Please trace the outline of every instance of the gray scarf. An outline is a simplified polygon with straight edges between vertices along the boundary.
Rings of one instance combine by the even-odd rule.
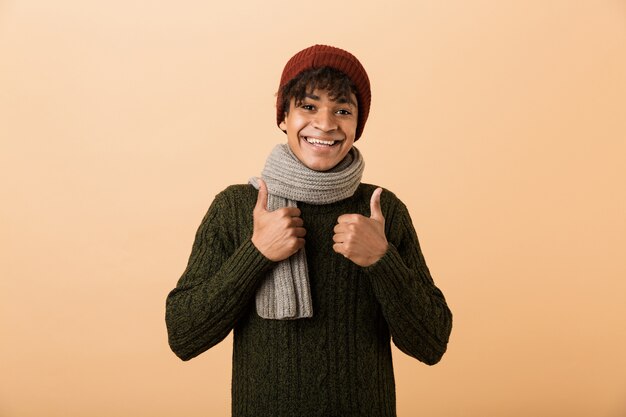
[[[321,172],[310,169],[299,161],[287,144],[279,144],[272,151],[261,174],[268,187],[268,210],[272,211],[282,207],[296,207],[298,202],[320,205],[333,203],[352,196],[360,183],[364,169],[364,162],[360,152],[353,146],[344,159],[331,170]],[[305,250],[304,247],[293,255],[277,264],[260,286],[256,294],[256,307],[258,315],[267,319],[294,319],[312,317],[312,303]],[[257,178],[253,176],[248,182],[259,190]]]

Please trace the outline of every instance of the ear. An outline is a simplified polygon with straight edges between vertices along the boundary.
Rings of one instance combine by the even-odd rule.
[[[282,119],[284,120],[280,122],[279,127],[282,130],[286,132],[287,128],[286,130],[286,121],[285,123],[286,117],[287,116],[285,113],[285,119]]]

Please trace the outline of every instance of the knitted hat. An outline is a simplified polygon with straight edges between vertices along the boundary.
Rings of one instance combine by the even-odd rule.
[[[282,87],[305,70],[313,69],[327,66],[343,72],[356,86],[356,95],[358,103],[358,117],[355,140],[359,140],[369,113],[371,98],[370,83],[366,71],[356,57],[344,50],[335,47],[324,45],[315,45],[299,52],[292,57],[287,63],[283,71],[280,82],[277,100],[277,126],[284,120],[283,98],[281,92]]]

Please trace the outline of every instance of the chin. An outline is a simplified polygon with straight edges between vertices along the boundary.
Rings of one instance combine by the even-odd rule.
[[[325,171],[329,170],[336,166],[338,162],[336,161],[303,161],[304,165],[313,170],[322,172]]]
[[[335,158],[321,158],[318,156],[308,154],[299,149],[298,151],[294,152],[295,156],[299,159],[301,163],[307,167],[312,170],[321,172],[329,170],[336,166],[340,161]]]

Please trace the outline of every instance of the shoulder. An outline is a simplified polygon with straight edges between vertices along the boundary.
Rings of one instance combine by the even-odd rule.
[[[250,201],[255,202],[257,198],[258,191],[250,184],[233,184],[218,193],[215,197],[215,201],[220,205],[234,207]]]
[[[200,230],[221,230],[225,236],[230,236],[234,239],[231,230],[248,230],[244,228],[252,221],[252,214],[257,198],[258,191],[251,185],[247,184],[236,184],[229,186],[216,194],[212,201],[201,222],[200,226]]]
[[[255,188],[251,184],[247,183],[245,184],[236,184],[230,185],[220,192],[219,191],[218,196],[223,197],[244,197],[252,195],[256,196],[257,192]]]
[[[242,208],[252,207],[256,204],[257,192],[251,184],[237,184],[229,186],[215,195],[203,220],[205,222],[218,216],[221,221],[225,221],[229,217],[238,216]]]

